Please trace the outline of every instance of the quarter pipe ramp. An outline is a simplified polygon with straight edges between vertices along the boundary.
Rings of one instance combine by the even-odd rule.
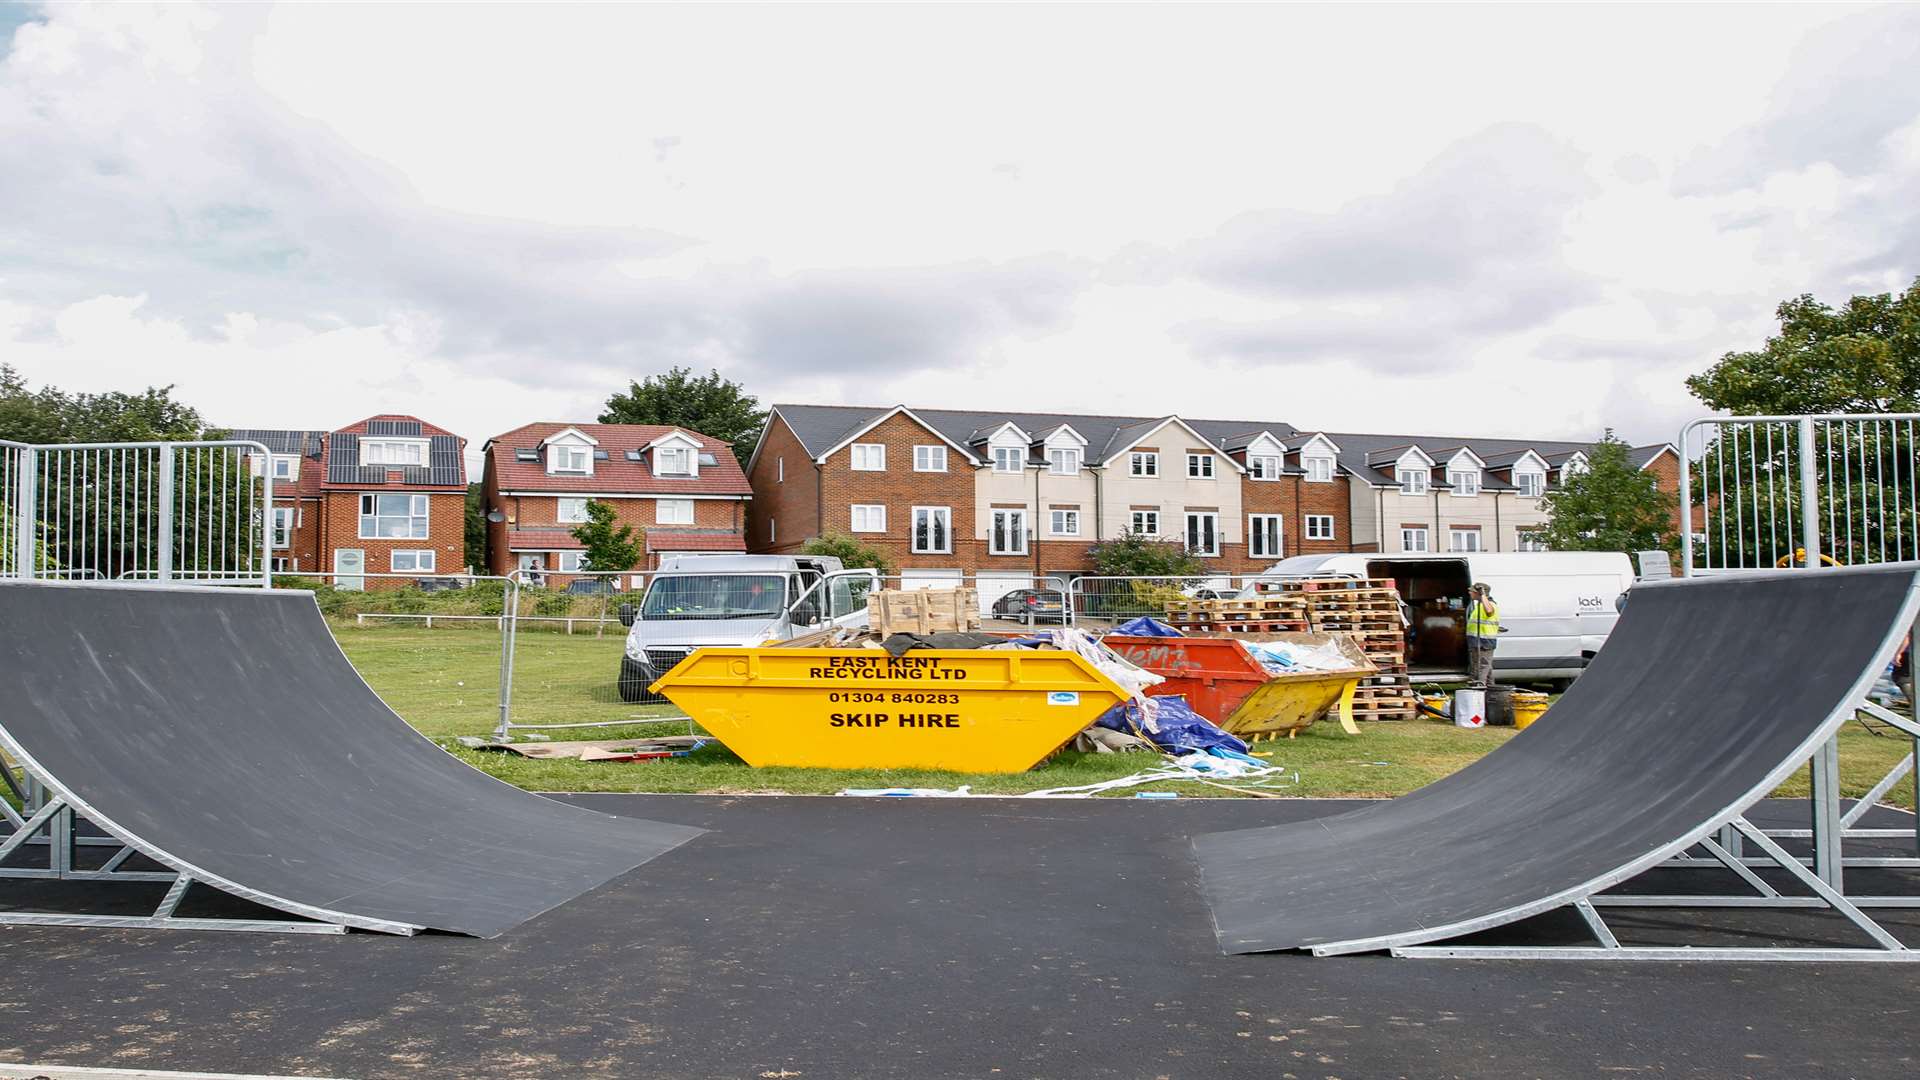
[[[334,642],[309,593],[184,587],[112,587],[0,582],[0,745],[54,796],[121,842],[191,879],[323,923],[401,932],[430,928],[489,938],[611,880],[694,837],[701,829],[586,811],[521,791],[464,765],[412,730],[367,687]]]
[[[1768,793],[1838,730],[1913,622],[1916,575],[1911,567],[1698,579],[1636,586],[1619,624],[1590,668],[1542,720],[1477,763],[1405,797],[1313,822],[1202,835],[1194,843],[1220,946],[1227,954],[1294,949],[1331,953],[1388,949],[1457,937],[1584,900],[1696,844]]]

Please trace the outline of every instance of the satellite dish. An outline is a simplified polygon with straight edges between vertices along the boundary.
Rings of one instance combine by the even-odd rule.
[[[499,523],[505,520],[505,515],[499,510],[495,509],[490,511],[486,514],[486,519],[490,522]]]

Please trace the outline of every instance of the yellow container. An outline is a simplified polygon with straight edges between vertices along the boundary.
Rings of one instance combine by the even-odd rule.
[[[1514,724],[1516,731],[1525,729],[1541,717],[1548,709],[1550,702],[1550,696],[1543,693],[1523,691],[1515,691],[1512,695],[1514,714]]]
[[[877,649],[704,648],[687,657],[652,685],[750,765],[882,769],[920,768],[982,773],[1020,772],[1032,767],[1125,697],[1124,690],[1075,653],[1052,650],[916,650],[896,659]]]
[[[1227,731],[1249,741],[1271,738],[1283,733],[1289,738],[1330,713],[1334,713],[1345,733],[1360,734],[1352,716],[1352,703],[1358,684],[1375,670],[1370,667],[1363,671],[1323,673],[1313,672],[1277,676],[1256,688],[1220,726]]]

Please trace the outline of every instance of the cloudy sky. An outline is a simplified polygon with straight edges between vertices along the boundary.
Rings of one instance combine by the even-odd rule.
[[[93,391],[172,382],[217,423],[330,428],[375,411],[411,411],[480,441],[530,419],[591,419],[611,389],[675,364],[718,368],[768,401],[1053,409],[1281,420],[1312,428],[1577,437],[1611,424],[1639,442],[1669,438],[1694,406],[1681,382],[1725,351],[1762,342],[1779,299],[1896,290],[1920,275],[1920,7],[1128,7],[104,6],[0,2],[0,356],[34,381]]]

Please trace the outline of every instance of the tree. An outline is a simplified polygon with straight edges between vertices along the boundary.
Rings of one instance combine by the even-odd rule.
[[[616,572],[631,569],[640,562],[644,551],[644,531],[625,525],[615,526],[615,507],[598,500],[590,500],[587,505],[588,521],[572,529],[572,535],[585,546],[584,566],[587,570],[598,572]]]
[[[465,502],[464,529],[464,552],[466,565],[485,571],[490,565],[488,558],[488,535],[485,500],[481,483],[475,482],[468,485]]]
[[[13,367],[0,363],[0,439],[31,443],[78,442],[135,442],[197,439],[207,433],[198,410],[173,398],[173,386],[150,387],[139,393],[108,392],[99,394],[69,393],[49,385],[33,392]]]
[[[1673,506],[1666,494],[1658,490],[1655,475],[1632,466],[1628,446],[1608,429],[1600,442],[1588,454],[1588,467],[1546,494],[1541,502],[1550,520],[1533,534],[1552,550],[1626,552],[1645,550],[1678,550],[1673,528]]]
[[[1757,350],[1727,353],[1708,370],[1686,380],[1689,390],[1710,407],[1744,415],[1791,415],[1833,412],[1906,412],[1920,407],[1920,281],[1920,277],[1902,293],[1854,296],[1837,310],[1806,294],[1784,302],[1776,310],[1781,330]]]
[[[801,550],[804,554],[839,558],[846,569],[866,568],[876,570],[882,578],[896,574],[896,568],[884,551],[861,542],[851,535],[828,531],[803,543]]]
[[[666,425],[697,431],[729,442],[737,459],[744,464],[751,453],[766,416],[755,397],[714,370],[704,376],[694,377],[689,368],[675,367],[663,375],[651,375],[641,382],[631,382],[627,392],[612,394],[598,420],[603,423]]]
[[[1120,577],[1170,577],[1199,575],[1205,571],[1200,562],[1180,542],[1161,540],[1139,533],[1127,532],[1113,540],[1096,543],[1089,548],[1088,553],[1097,575]]]

